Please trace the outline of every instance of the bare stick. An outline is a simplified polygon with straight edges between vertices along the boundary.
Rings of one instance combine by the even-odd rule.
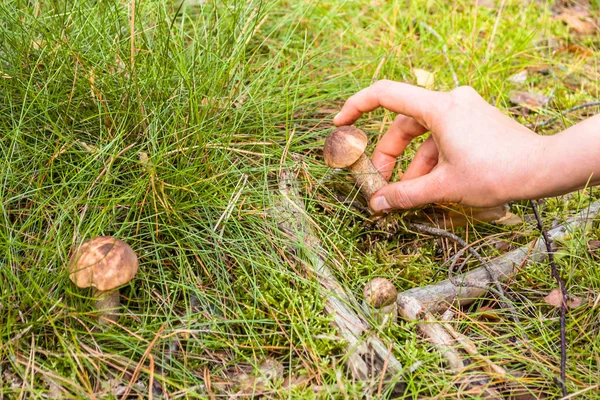
[[[447,361],[451,370],[458,372],[464,368],[464,364],[458,352],[453,348],[454,340],[444,328],[439,324],[435,322],[435,319],[430,312],[426,311],[421,303],[413,297],[400,294],[397,299],[398,309],[399,315],[405,319],[411,321],[418,321],[417,326],[421,333],[430,340],[430,341]]]
[[[487,289],[479,287],[456,286],[448,279],[438,283],[422,287],[414,288],[398,294],[412,297],[420,301],[425,310],[432,312],[442,312],[457,302],[461,305],[469,304],[486,293]],[[489,262],[487,267],[493,270],[499,281],[505,281],[515,275],[523,264],[542,261],[546,255],[543,243],[537,239],[496,259]],[[600,212],[600,202],[595,202],[585,209],[568,220],[563,224],[547,232],[549,240],[554,241],[560,240],[575,230],[584,228],[588,224],[590,219]],[[460,280],[487,284],[491,283],[488,271],[483,267],[479,267],[460,276]]]
[[[560,346],[561,350],[560,373],[560,384],[563,397],[566,397],[568,393],[566,387],[566,360],[567,356],[566,351],[566,306],[568,299],[568,293],[564,283],[561,277],[557,266],[554,260],[552,245],[547,233],[543,226],[543,224],[537,208],[535,202],[531,199],[531,206],[536,219],[538,228],[543,238],[551,268],[552,275],[556,280],[559,286],[562,296],[562,300],[560,310]]]
[[[373,353],[376,357],[377,368],[381,371],[383,365],[387,363],[387,371],[395,375],[402,373],[402,365],[389,351],[388,346],[377,337],[373,335],[363,337],[371,328],[365,317],[354,310],[360,310],[359,304],[352,294],[348,293],[337,280],[327,264],[331,261],[311,225],[311,219],[306,213],[303,201],[302,201],[293,175],[288,170],[281,170],[279,180],[279,191],[282,196],[281,202],[274,210],[279,222],[279,229],[296,242],[300,243],[307,266],[313,270],[322,289],[322,295],[325,301],[325,311],[333,317],[333,323],[338,329],[340,334],[347,343],[348,358],[346,362],[351,373],[355,379],[364,380],[369,377],[369,364]]]
[[[534,129],[534,130],[538,128],[544,127],[553,123],[559,118],[564,116],[572,112],[582,109],[596,106],[600,106],[600,101],[592,101],[583,103],[562,111],[559,115],[550,118],[540,123],[527,124],[526,127]]]
[[[490,360],[479,353],[475,344],[467,337],[458,332],[454,329],[450,323],[446,322],[442,322],[442,325],[450,334],[463,348],[468,354],[472,355],[479,360],[485,363],[484,369],[489,373],[494,373],[503,378],[505,377],[507,373],[505,369],[495,364]]]
[[[458,236],[450,232],[440,229],[420,224],[410,224],[411,227],[419,232],[447,238],[454,241],[460,245],[474,257],[479,261],[489,274],[490,280],[494,285],[496,290],[499,294],[506,307],[510,306],[510,300],[506,298],[502,287],[498,281],[496,272],[492,268],[488,266],[488,262],[483,259],[482,256],[465,241]],[[477,288],[481,285],[478,283],[466,281],[467,284],[475,285]],[[458,287],[464,284],[459,283]],[[451,267],[450,272],[453,271]]]

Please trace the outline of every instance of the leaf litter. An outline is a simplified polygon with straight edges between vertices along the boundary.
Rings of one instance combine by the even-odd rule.
[[[531,92],[517,91],[513,91],[509,93],[509,101],[514,104],[524,107],[530,110],[535,110],[545,106],[549,103],[550,97],[539,93]]]
[[[561,307],[562,301],[562,294],[560,288],[555,288],[546,296],[544,298],[545,303],[549,305],[557,308]],[[583,303],[583,298],[576,296],[569,296],[566,302],[566,306],[571,309],[579,308]]]

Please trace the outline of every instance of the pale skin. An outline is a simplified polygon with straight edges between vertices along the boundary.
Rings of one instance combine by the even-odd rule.
[[[430,133],[429,137],[421,144],[400,181],[385,186],[372,196],[370,204],[375,212],[386,212],[396,209],[407,209],[431,203],[457,203],[467,206],[482,207],[497,206],[512,200],[531,199],[560,195],[579,189],[600,184],[600,115],[594,116],[553,136],[541,136],[518,123],[488,103],[470,87],[460,87],[450,92],[437,92],[402,83],[390,81],[379,81],[349,98],[333,121],[336,126],[351,125],[365,113],[381,107],[398,114],[394,121],[378,143],[372,157],[373,164],[389,182],[397,159],[414,138]]]

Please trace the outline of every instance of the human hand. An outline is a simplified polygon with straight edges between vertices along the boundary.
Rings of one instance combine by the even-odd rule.
[[[513,120],[488,103],[470,87],[461,87],[449,92],[436,92],[406,84],[390,81],[379,81],[349,98],[333,121],[336,126],[353,124],[362,114],[382,107],[399,114],[377,145],[372,157],[373,164],[388,182],[397,158],[413,139],[428,132],[432,133],[421,145],[400,181],[384,186],[370,199],[371,208],[376,212],[411,208],[431,203],[455,203],[476,207],[490,207],[503,204],[510,200],[533,198],[540,192],[545,174],[540,173],[544,168],[544,153],[547,147],[546,137],[538,135]]]

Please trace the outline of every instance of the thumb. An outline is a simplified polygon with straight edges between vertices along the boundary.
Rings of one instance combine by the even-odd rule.
[[[423,176],[417,178],[385,185],[378,191],[373,196],[370,201],[370,205],[374,212],[378,213],[390,211],[394,209],[408,209],[436,202],[440,202],[446,197],[446,193],[441,190],[438,177],[439,173],[432,172]]]

